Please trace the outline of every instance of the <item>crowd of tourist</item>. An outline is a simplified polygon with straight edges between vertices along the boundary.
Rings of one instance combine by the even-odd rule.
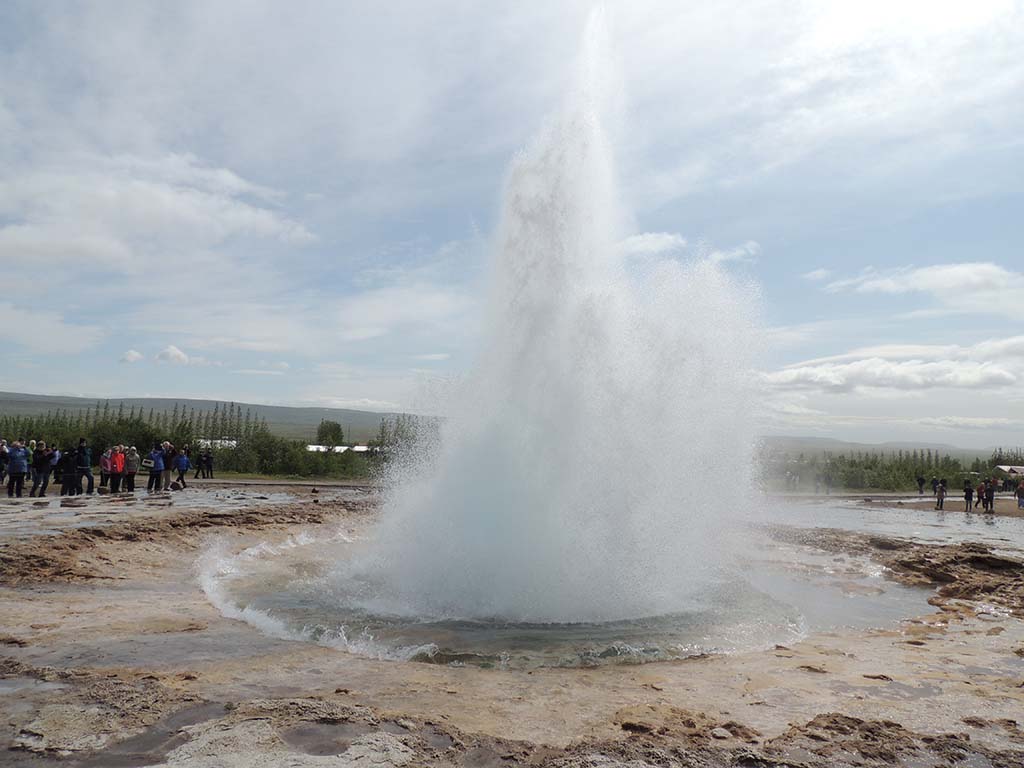
[[[93,468],[93,449],[83,437],[77,445],[63,448],[40,439],[27,441],[19,439],[10,443],[0,438],[0,486],[6,481],[8,497],[21,497],[27,484],[30,497],[45,497],[52,477],[55,486],[59,485],[61,496],[93,494],[96,490]],[[98,457],[99,487],[110,493],[135,493],[138,474],[148,475],[147,493],[184,489],[187,485],[186,474],[194,469],[194,478],[213,478],[213,456],[209,449],[194,455],[188,444],[179,448],[164,440],[143,455],[135,446],[116,445],[105,447]]]
[[[1008,478],[1001,481],[997,478],[989,477],[979,481],[976,487],[970,479],[964,479],[963,496],[965,503],[965,512],[971,512],[981,504],[984,513],[994,513],[996,491],[1012,491],[1017,501],[1018,508],[1024,509],[1024,479],[1018,480]],[[944,510],[944,503],[949,494],[948,481],[944,478],[932,477],[931,484],[933,495],[936,499],[935,510]],[[919,494],[923,494],[926,480],[920,475],[917,479]]]

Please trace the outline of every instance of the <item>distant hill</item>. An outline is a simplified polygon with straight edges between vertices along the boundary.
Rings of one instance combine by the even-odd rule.
[[[271,431],[283,437],[313,441],[317,428],[322,418],[342,423],[346,441],[364,443],[377,434],[381,419],[393,417],[393,413],[382,413],[359,410],[307,407],[268,406],[239,402],[243,412],[250,408],[255,417],[265,418]],[[19,415],[40,415],[49,411],[64,410],[74,413],[95,407],[96,399],[0,392],[0,414]],[[207,400],[152,398],[107,398],[99,402],[108,402],[114,410],[123,402],[127,410],[133,407],[148,412],[150,408],[155,412],[172,412],[176,403],[187,410],[194,409],[198,414],[213,410],[219,401]]]
[[[880,452],[924,450],[930,449],[934,452],[962,460],[972,460],[976,457],[986,458],[992,454],[992,449],[966,449],[939,442],[886,442],[877,444],[849,442],[833,438],[797,436],[765,436],[764,443],[771,449],[795,454],[804,453],[810,455],[819,455],[825,452],[848,454],[852,452],[876,453]]]

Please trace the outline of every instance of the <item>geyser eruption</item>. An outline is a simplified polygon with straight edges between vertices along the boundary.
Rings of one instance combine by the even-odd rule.
[[[578,81],[565,106],[512,162],[505,185],[501,222],[496,241],[485,345],[477,366],[459,388],[436,443],[400,462],[370,557],[354,567],[380,590],[363,608],[430,618],[484,618],[518,622],[596,622],[685,611],[722,564],[725,524],[745,502],[753,446],[751,364],[757,344],[753,288],[728,276],[712,259],[677,260],[631,254],[623,246],[610,140],[602,125],[605,50],[600,16],[589,23]]]

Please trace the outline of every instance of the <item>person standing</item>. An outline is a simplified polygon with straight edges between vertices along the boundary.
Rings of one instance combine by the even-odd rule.
[[[33,481],[30,493],[30,497],[45,497],[49,482],[51,466],[51,456],[52,452],[48,450],[45,442],[41,440],[37,442],[32,458]]]
[[[54,486],[62,484],[61,461],[63,454],[55,442],[51,447],[50,456],[50,468],[53,475]]]
[[[78,480],[76,463],[77,461],[77,453],[75,449],[69,446],[64,450],[60,461],[61,483],[60,496],[72,496],[81,493],[81,486]]]
[[[6,439],[0,439],[0,485],[5,481],[9,459],[9,449]]]
[[[110,478],[112,448],[108,447],[102,452],[99,460],[100,474],[100,487],[107,488]]]
[[[939,480],[934,476],[931,480],[931,485],[933,492],[933,496],[937,496],[937,492],[939,484]]]
[[[94,494],[94,479],[91,468],[92,464],[91,462],[92,452],[85,438],[80,438],[79,445],[76,454],[76,473],[77,493],[82,494],[82,480],[88,477],[87,492],[88,496]]]
[[[936,503],[935,510],[944,510],[944,500],[947,493],[946,482],[940,482],[936,489]]]
[[[7,496],[22,498],[25,477],[28,473],[30,461],[28,449],[25,447],[23,439],[19,439],[8,448],[8,463],[7,472],[8,476],[7,489]]]
[[[150,472],[147,487],[147,493],[161,492],[162,488],[162,479],[165,469],[165,451],[161,444],[155,443],[151,452],[149,453],[148,458],[151,463],[149,468]]]
[[[113,447],[110,459],[110,487],[111,493],[120,493],[125,470],[125,460],[124,447],[120,444]]]
[[[126,485],[125,490],[129,493],[134,493],[135,489],[135,479],[141,464],[141,458],[135,446],[131,446],[128,451],[125,457],[125,479]]]
[[[984,501],[985,486],[984,481],[979,481],[979,483],[975,490],[975,499],[974,508],[983,503]]]
[[[995,481],[991,478],[986,482],[985,497],[985,505],[987,513],[994,513],[995,487],[996,489]]]
[[[190,470],[192,466],[188,456],[183,450],[174,457],[175,467],[178,473],[177,481],[183,490],[187,487],[185,479],[185,474]]]
[[[213,473],[214,459],[211,450],[207,449],[204,455],[204,461],[206,473],[205,476],[208,479],[213,479],[214,475]]]
[[[919,473],[916,479],[919,491],[919,495],[923,495],[923,489],[926,483],[926,479],[921,475]]]
[[[172,472],[174,464],[174,459],[177,453],[173,445],[168,441],[164,441],[161,445],[163,453],[163,463],[162,490],[169,491],[172,477]]]
[[[966,480],[964,484],[965,513],[970,513],[972,510],[972,504],[974,493],[974,489],[970,480]]]

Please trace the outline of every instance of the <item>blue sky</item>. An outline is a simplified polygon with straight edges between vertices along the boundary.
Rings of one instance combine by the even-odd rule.
[[[569,78],[590,3],[252,3],[45,3],[4,1],[0,5],[0,307],[8,322],[0,355],[0,390],[95,396],[175,396],[384,409],[416,407],[435,381],[459,375],[472,363],[487,255],[507,162],[558,104]],[[622,87],[613,138],[632,235],[675,259],[716,251],[730,268],[761,285],[766,338],[762,365],[764,431],[869,440],[938,440],[969,446],[1024,444],[1024,184],[1024,5],[1018,2],[639,2],[606,4]]]

